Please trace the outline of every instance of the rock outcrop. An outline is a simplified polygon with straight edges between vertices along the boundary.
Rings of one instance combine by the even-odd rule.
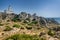
[[[17,19],[22,20],[24,20],[29,19],[31,23],[33,20],[34,20],[38,22],[39,24],[45,26],[49,26],[47,25],[52,23],[53,24],[57,24],[59,23],[52,18],[47,18],[36,16],[36,14],[31,15],[25,12],[21,12],[20,14],[15,14],[13,13],[9,14],[2,12],[0,14],[0,21],[5,19],[10,20],[11,20],[15,18],[17,21]]]

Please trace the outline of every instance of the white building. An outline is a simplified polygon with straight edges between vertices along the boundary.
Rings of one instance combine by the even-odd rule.
[[[9,14],[14,13],[12,9],[11,5],[9,5],[7,10],[4,10],[5,13]]]

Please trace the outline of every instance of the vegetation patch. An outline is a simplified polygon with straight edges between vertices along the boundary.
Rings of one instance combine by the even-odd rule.
[[[7,20],[7,22],[10,22],[10,20]]]
[[[29,27],[30,26],[34,25],[32,23],[28,23]]]
[[[32,24],[37,24],[39,22],[35,21],[32,21]]]
[[[18,27],[22,27],[18,24],[14,24],[13,27],[20,28]]]
[[[27,20],[24,20],[23,24],[24,23],[28,23]]]
[[[21,22],[21,21],[18,17],[20,16],[16,15],[12,20],[12,21],[17,22]]]
[[[39,36],[35,35],[36,36],[32,36],[24,34],[16,34],[12,36],[7,38],[6,40],[40,40]]]
[[[3,26],[5,24],[1,24],[0,22],[0,26]]]
[[[4,31],[8,31],[12,30],[12,28],[8,26],[7,25]]]
[[[48,33],[48,35],[53,36],[55,35],[55,31],[51,30],[49,30]]]
[[[33,28],[31,27],[26,27],[26,29],[31,30]]]
[[[22,29],[24,29],[24,27],[19,28]]]

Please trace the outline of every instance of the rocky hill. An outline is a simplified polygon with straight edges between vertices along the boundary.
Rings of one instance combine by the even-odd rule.
[[[5,12],[0,12],[0,40],[5,40],[6,39],[6,40],[9,40],[9,38],[8,37],[11,37],[12,35],[15,35],[15,34],[28,34],[28,35],[33,35],[34,36],[34,35],[38,35],[39,38],[38,38],[38,40],[40,40],[40,38],[42,38],[41,40],[45,39],[46,36],[46,40],[50,40],[53,39],[53,40],[58,40],[60,38],[60,32],[59,31],[60,31],[59,27],[60,28],[60,26],[58,22],[54,20],[53,18],[45,18],[40,16],[40,17],[36,15],[36,13],[34,13],[33,15],[29,14],[25,12],[22,12],[20,14],[11,13],[10,15],[9,13],[5,13]],[[58,34],[58,35],[57,35]],[[7,38],[8,38],[8,39]],[[12,39],[11,40],[12,40]],[[13,39],[14,40],[14,39]],[[19,40],[20,40],[20,39]],[[31,40],[31,39],[30,39]],[[37,39],[36,40],[37,40]]]
[[[1,21],[4,20],[8,21],[6,20],[12,21],[16,21],[14,22],[19,21],[33,22],[34,21],[40,24],[41,25],[47,26],[49,24],[59,24],[57,21],[52,18],[45,18],[40,16],[40,17],[35,15],[37,14],[35,13],[32,15],[25,12],[22,12],[19,14],[12,13],[10,14],[2,12],[0,14],[0,19]]]

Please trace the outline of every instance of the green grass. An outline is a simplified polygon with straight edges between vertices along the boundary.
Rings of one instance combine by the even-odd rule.
[[[28,35],[24,34],[16,34],[12,36],[7,38],[6,40],[41,40],[37,35],[33,36]]]

